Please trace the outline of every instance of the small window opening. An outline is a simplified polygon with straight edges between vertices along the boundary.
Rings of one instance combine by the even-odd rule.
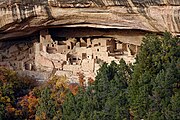
[[[73,60],[76,60],[76,58],[73,58]]]

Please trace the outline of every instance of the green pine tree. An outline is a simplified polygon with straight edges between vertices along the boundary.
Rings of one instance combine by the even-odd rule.
[[[179,73],[179,69],[178,60],[179,62],[180,58],[179,50],[180,52],[180,47],[178,44],[180,43],[180,39],[177,38],[168,33],[164,33],[164,35],[163,36],[151,35],[146,36],[143,40],[143,43],[141,47],[139,55],[137,56],[137,60],[135,65],[134,66],[134,70],[132,76],[132,80],[130,81],[128,90],[129,94],[129,101],[131,108],[131,112],[133,113],[134,119],[161,119],[165,120],[170,118],[169,115],[170,111],[167,110],[168,106],[172,106],[171,100],[174,95],[176,94],[175,89],[179,89],[178,87],[174,87],[180,82],[179,79],[180,78]]]
[[[54,115],[55,117],[56,112],[56,108],[55,103],[51,97],[51,93],[50,88],[47,87],[45,88],[41,91],[41,94],[39,102],[38,102],[39,104],[37,108],[36,114],[36,118],[42,120],[49,120],[53,119]]]
[[[70,94],[67,97],[63,105],[63,118],[64,120],[73,119],[81,120],[82,119],[90,120],[95,119],[107,120],[122,119],[126,120],[130,119],[129,108],[129,104],[127,98],[127,89],[128,85],[127,83],[130,78],[130,71],[131,71],[124,61],[122,60],[121,59],[120,64],[116,64],[114,61],[109,65],[106,63],[103,64],[99,70],[94,83],[86,88],[87,89],[81,89],[81,87],[76,95]]]

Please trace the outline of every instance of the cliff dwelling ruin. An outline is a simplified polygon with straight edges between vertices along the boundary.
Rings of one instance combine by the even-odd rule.
[[[42,80],[47,78],[54,69],[54,74],[59,75],[65,75],[72,82],[77,82],[79,72],[83,73],[86,79],[91,78],[95,78],[96,73],[100,66],[104,62],[109,63],[112,61],[119,62],[120,59],[124,59],[128,64],[135,62],[135,56],[138,52],[140,46],[141,40],[145,33],[143,31],[127,30],[108,29],[86,28],[73,28],[54,28],[44,29],[37,32],[30,36],[17,38],[12,40],[5,40],[0,42],[0,66],[4,66],[14,70],[18,71],[23,74],[27,74],[33,77],[41,78]],[[44,78],[42,77],[47,76]]]

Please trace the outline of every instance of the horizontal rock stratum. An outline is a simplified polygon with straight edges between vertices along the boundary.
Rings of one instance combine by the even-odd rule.
[[[168,31],[176,35],[180,35],[180,0],[0,0],[0,40],[7,39],[29,35],[35,32],[45,28],[64,27],[83,27],[104,28],[127,29],[141,30],[144,31],[162,33],[160,32]]]

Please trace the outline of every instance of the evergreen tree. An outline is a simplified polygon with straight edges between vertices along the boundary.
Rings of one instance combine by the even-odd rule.
[[[103,120],[118,119],[116,120],[123,119],[130,119],[129,108],[127,97],[127,89],[128,85],[127,82],[130,78],[130,71],[131,71],[124,61],[122,60],[121,59],[120,64],[116,64],[114,61],[109,65],[106,63],[103,64],[99,70],[94,83],[89,86],[85,89],[81,89],[80,87],[78,93],[74,96],[73,94],[69,94],[66,99],[63,105],[63,119],[65,120],[72,119],[76,120],[81,120],[85,119],[86,120],[99,119]]]
[[[6,119],[5,118],[5,107],[4,103],[1,102],[0,105],[0,120]]]
[[[51,93],[50,88],[46,87],[46,88],[42,90],[41,95],[39,102],[39,104],[37,108],[36,115],[36,119],[43,120],[49,120],[53,119],[54,116],[56,112],[55,103],[51,97]]]
[[[134,71],[132,75],[132,80],[130,81],[129,88],[128,93],[129,91],[129,102],[131,107],[131,111],[133,114],[135,119],[168,119],[171,112],[167,110],[168,106],[172,106],[172,98],[176,93],[179,89],[178,87],[180,80],[179,64],[178,62],[180,59],[180,55],[179,50],[180,52],[180,47],[179,45],[180,41],[178,38],[174,37],[168,33],[164,33],[164,35],[163,36],[151,35],[146,36],[143,40],[143,44],[141,46],[140,53],[138,54],[136,63],[134,67]]]

